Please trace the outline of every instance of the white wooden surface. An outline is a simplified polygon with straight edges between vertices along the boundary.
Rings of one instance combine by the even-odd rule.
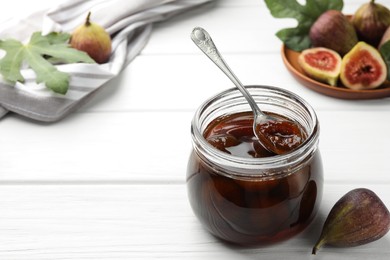
[[[390,233],[380,240],[365,246],[346,249],[323,248],[316,257],[311,255],[311,248],[318,236],[323,222],[331,207],[340,197],[353,188],[364,187],[373,189],[390,208],[390,122],[390,99],[363,101],[345,101],[324,96],[307,89],[294,80],[285,68],[280,57],[281,42],[273,35],[278,30],[295,24],[292,20],[272,19],[262,0],[220,0],[157,25],[147,46],[119,77],[109,82],[91,102],[65,119],[55,124],[39,124],[11,114],[0,120],[0,259],[188,259],[390,259]],[[321,123],[320,147],[325,169],[325,184],[322,206],[317,218],[308,229],[293,239],[276,245],[256,248],[240,248],[221,243],[206,232],[194,216],[188,203],[185,184],[185,174],[188,154],[191,148],[190,123],[195,110],[207,97],[232,86],[225,76],[201,53],[188,37],[194,26],[203,26],[208,30],[231,66],[245,84],[264,84],[280,86],[295,92],[310,102],[317,112]],[[54,5],[61,1],[39,0],[32,1],[12,0],[0,9],[1,19]],[[366,0],[345,0],[344,11],[350,13]],[[390,5],[387,0],[377,1]],[[155,134],[156,125],[159,133]]]

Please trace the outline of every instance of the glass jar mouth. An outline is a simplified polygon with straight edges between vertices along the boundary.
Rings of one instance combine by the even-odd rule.
[[[297,149],[285,154],[261,158],[252,158],[235,156],[219,150],[207,142],[203,135],[203,131],[212,120],[219,116],[238,112],[251,111],[250,107],[245,99],[237,88],[228,89],[215,95],[204,102],[196,111],[191,124],[191,133],[194,145],[194,149],[200,157],[204,158],[212,164],[214,168],[219,166],[223,168],[229,165],[231,177],[256,177],[271,178],[282,177],[297,168],[302,159],[310,157],[317,149],[319,136],[319,123],[315,112],[309,103],[294,93],[278,87],[259,85],[251,85],[246,87],[263,111],[280,114],[297,121],[302,125],[307,134],[307,139]],[[225,176],[227,171],[222,171]]]

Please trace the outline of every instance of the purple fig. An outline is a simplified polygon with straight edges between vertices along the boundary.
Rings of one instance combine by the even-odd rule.
[[[364,41],[370,44],[375,47],[377,47],[383,35],[386,30],[390,25],[390,10],[386,7],[380,4],[374,3],[376,1],[372,0],[368,3],[364,4],[360,7],[357,10],[354,14],[351,21],[356,30],[359,40]]]
[[[334,206],[331,210],[324,224],[320,237],[314,247],[312,253],[315,254],[322,246],[327,245],[338,247],[349,247],[361,245],[377,240],[385,235],[390,230],[390,213],[384,204],[374,192],[368,189],[360,188],[351,191],[344,195]]]
[[[319,17],[314,23],[311,27],[309,34],[310,39],[313,47],[324,47],[333,50],[337,52],[342,56],[346,53],[353,48],[358,41],[357,35],[355,30],[353,26],[346,16],[339,11],[335,10],[329,10],[320,15]]]

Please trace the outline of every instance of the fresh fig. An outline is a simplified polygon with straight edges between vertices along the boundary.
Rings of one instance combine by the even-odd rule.
[[[354,46],[352,50],[343,57],[342,62],[340,76],[341,82],[348,88],[356,90],[367,89],[373,89],[379,87],[383,83],[384,83],[387,77],[387,67],[381,55],[377,49],[368,44],[364,42],[360,42]]]
[[[385,235],[390,229],[390,214],[384,203],[380,199],[373,191],[363,188],[359,188],[351,191],[346,194],[339,200],[336,203],[331,210],[325,222],[319,239],[313,248],[312,253],[315,254],[322,246],[327,245],[338,247],[349,247],[361,245],[377,240]]]
[[[300,66],[306,74],[310,77],[319,81],[324,82],[332,86],[336,86],[340,74],[342,58],[338,53],[330,49],[321,47],[307,49],[301,52],[298,58],[298,62]]]
[[[111,53],[111,38],[109,34],[105,30],[103,27],[97,24],[90,21],[90,17],[91,13],[89,12],[87,16],[86,20],[84,24],[76,28],[72,34],[70,39],[70,43],[73,48],[86,52],[93,59],[100,64],[107,62],[110,57]]]
[[[344,14],[337,10],[328,10],[319,16],[317,20],[313,24],[310,29],[309,36],[313,47],[323,47],[331,49],[337,52],[342,56],[352,49],[354,45],[358,42],[357,34],[353,26],[349,20]]]
[[[377,47],[383,35],[386,30],[390,25],[390,10],[386,7],[380,4],[374,3],[376,1],[372,0],[368,3],[364,4],[360,7],[357,10],[352,17],[351,21],[356,30],[359,40],[364,41],[376,47]]]
[[[390,26],[389,26],[383,35],[380,42],[378,46],[378,49],[380,49],[384,43],[387,43],[385,42],[390,41]]]

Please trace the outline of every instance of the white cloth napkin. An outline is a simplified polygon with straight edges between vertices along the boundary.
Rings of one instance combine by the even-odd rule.
[[[152,30],[153,23],[165,20],[172,16],[213,0],[67,0],[55,8],[35,13],[23,20],[11,20],[0,25],[0,39],[12,38],[27,41],[33,32],[41,30],[43,34],[54,31],[71,32],[79,25],[83,23],[88,12],[92,13],[91,20],[103,26],[112,35],[112,47],[113,51],[109,62],[105,64],[87,64],[83,63],[56,65],[58,70],[69,73],[71,77],[69,89],[66,95],[57,94],[48,89],[44,85],[35,83],[35,73],[30,69],[23,69],[22,74],[25,79],[24,83],[17,82],[14,87],[0,81],[0,118],[10,111],[35,120],[46,122],[54,122],[60,120],[92,98],[97,90],[109,80],[118,75],[139,53],[147,42]]]

